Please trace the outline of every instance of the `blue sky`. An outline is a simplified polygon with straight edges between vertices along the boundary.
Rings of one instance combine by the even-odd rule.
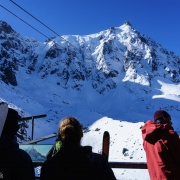
[[[180,5],[180,0],[13,0],[19,5],[25,9],[48,26],[60,35],[76,34],[77,35],[86,35],[96,33],[100,31],[105,30],[113,26],[115,27],[120,26],[126,21],[129,21],[137,31],[151,37],[169,51],[173,51],[178,55],[180,55]],[[13,28],[23,36],[34,37],[43,42],[46,38],[34,30],[6,11],[0,6],[0,20],[3,20],[10,24]],[[0,4],[8,9],[26,21],[44,34],[49,37],[56,36],[52,32],[44,27],[31,17],[16,6],[9,0],[1,0]]]

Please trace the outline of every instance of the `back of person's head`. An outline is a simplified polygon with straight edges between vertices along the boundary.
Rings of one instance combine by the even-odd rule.
[[[63,144],[63,146],[68,147],[79,147],[80,145],[81,138],[83,137],[83,128],[79,121],[76,118],[72,117],[65,117],[67,118],[62,119],[59,125],[58,131],[58,135],[61,140]]]
[[[17,132],[19,128],[18,121],[19,117],[18,112],[13,109],[9,108],[8,107],[8,112],[5,123],[3,129],[2,134],[12,136],[16,135]]]
[[[171,116],[164,110],[157,110],[154,114],[154,122],[156,122],[158,120],[162,120],[162,118],[166,118]]]

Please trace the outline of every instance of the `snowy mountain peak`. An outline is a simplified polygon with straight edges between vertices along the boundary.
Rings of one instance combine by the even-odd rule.
[[[41,161],[44,160],[42,161],[46,160],[46,157],[40,153],[33,147],[29,147],[26,149],[25,150],[31,157],[33,161]]]
[[[10,84],[16,86],[19,84],[17,80],[19,69],[28,75],[37,74],[39,80],[49,78],[51,75],[55,81],[55,84],[65,89],[70,88],[78,90],[81,90],[85,82],[91,83],[92,88],[101,94],[112,89],[116,88],[120,78],[120,74],[125,73],[122,81],[131,81],[150,86],[152,77],[160,75],[158,70],[161,69],[163,76],[174,82],[179,82],[179,57],[169,52],[150,38],[140,34],[140,33],[132,29],[131,23],[127,21],[120,27],[122,31],[115,31],[119,28],[111,27],[108,32],[107,30],[92,36],[63,36],[67,40],[65,41],[61,38],[49,38],[45,44],[39,43],[35,40],[26,38],[18,37],[14,35],[14,31],[6,22],[1,21],[1,29],[12,35],[4,39],[1,35],[1,48],[0,57],[2,58],[1,69],[2,71],[1,78],[6,84]],[[70,41],[71,45],[66,42]]]
[[[43,44],[32,38],[25,38],[20,36],[5,23],[1,21],[1,29],[8,29],[4,27],[9,27],[9,30],[1,31],[0,36],[0,67],[1,97],[0,101],[5,101],[12,106],[20,109],[20,113],[24,115],[43,114],[47,113],[48,115],[42,123],[46,123],[52,125],[53,133],[58,121],[64,116],[69,115],[74,115],[81,118],[86,127],[99,118],[106,116],[117,119],[131,120],[135,122],[144,120],[137,118],[143,113],[141,117],[146,118],[148,113],[152,113],[155,109],[167,109],[173,111],[179,111],[180,93],[178,84],[180,81],[180,57],[162,47],[162,46],[149,37],[142,34],[135,30],[129,22],[125,22],[121,27],[113,27],[98,33],[84,36],[76,35],[69,35],[63,36],[64,39],[57,37],[48,38]],[[172,91],[167,91],[166,87],[172,87],[176,90],[174,95]]]
[[[129,21],[125,21],[124,24],[125,25],[132,27],[132,25]]]

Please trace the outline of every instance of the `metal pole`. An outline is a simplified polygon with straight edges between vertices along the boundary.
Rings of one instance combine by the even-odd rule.
[[[35,119],[46,117],[46,114],[42,114],[42,115],[33,116],[27,117],[25,117],[18,121],[20,122],[26,120],[32,120],[32,117]]]
[[[25,117],[19,120],[19,122],[27,120],[32,120],[32,139],[33,141],[34,131],[34,120],[40,118],[46,117],[46,114],[42,114],[42,115],[33,116],[27,117]]]
[[[33,140],[34,128],[34,117],[32,117],[32,140]]]

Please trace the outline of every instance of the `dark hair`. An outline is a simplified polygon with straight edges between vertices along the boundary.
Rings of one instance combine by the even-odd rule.
[[[67,117],[62,119],[59,125],[58,131],[58,135],[61,140],[63,144],[63,146],[68,147],[75,147],[80,146],[80,142],[82,137],[83,137],[83,128],[79,121],[76,118],[72,117]]]
[[[18,121],[19,117],[18,112],[13,109],[9,108],[8,107],[8,112],[5,123],[3,129],[2,134],[4,134],[12,136],[16,135],[17,132],[19,128]]]

